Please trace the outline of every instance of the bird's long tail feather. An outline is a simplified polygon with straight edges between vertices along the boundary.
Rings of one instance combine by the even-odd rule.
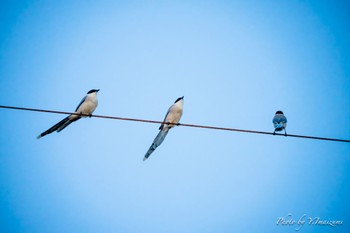
[[[158,134],[154,140],[152,144],[147,152],[144,157],[143,161],[145,161],[153,152],[157,147],[161,145],[161,144],[165,138],[169,131],[169,129],[162,129]]]
[[[57,132],[60,132],[61,131],[68,126],[68,125],[77,120],[80,119],[79,117],[78,119],[74,119],[74,120],[69,119],[68,121],[64,122],[64,124],[62,124],[59,128],[58,126]]]
[[[37,136],[37,139],[39,139],[44,136],[53,132],[57,130],[58,132],[62,130],[71,123],[74,121],[70,121],[69,116],[68,116],[44,132]]]

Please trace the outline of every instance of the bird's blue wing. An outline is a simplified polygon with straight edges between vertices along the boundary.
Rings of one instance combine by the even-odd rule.
[[[287,118],[286,117],[282,115],[283,116],[276,116],[274,117],[272,122],[275,124],[283,123],[287,123]]]
[[[168,109],[168,110],[164,118],[163,122],[166,122],[166,119],[169,113],[172,106]],[[163,123],[159,128],[161,131],[163,129],[164,125]]]
[[[77,107],[76,106],[75,113],[77,111],[82,104],[86,99],[86,95],[81,101]]]
[[[287,118],[284,116],[281,117],[281,122],[283,123],[287,123]]]

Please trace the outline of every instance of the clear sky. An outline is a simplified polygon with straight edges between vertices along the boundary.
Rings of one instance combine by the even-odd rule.
[[[283,110],[288,120],[287,133],[346,139],[350,139],[350,21],[348,1],[64,1],[4,1],[0,2],[0,105],[6,105],[66,111],[73,111],[89,89],[99,89],[99,105],[94,114],[157,120],[162,120],[169,106],[180,96],[185,96],[182,123],[199,124],[273,132],[272,118],[277,110]],[[37,140],[36,136],[62,119],[63,115],[0,109],[0,231],[5,233],[20,232],[127,232],[168,233],[296,232],[297,224],[288,227],[277,223],[279,217],[286,217],[289,213],[296,222],[301,217],[343,221],[343,225],[334,227],[313,225],[306,222],[300,232],[350,232],[350,144],[346,143],[180,127],[172,129],[163,143],[145,163],[142,159],[158,132],[159,125],[94,118],[79,120],[62,131]]]

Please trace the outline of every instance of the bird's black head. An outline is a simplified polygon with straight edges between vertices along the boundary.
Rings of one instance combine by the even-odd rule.
[[[184,96],[180,97],[174,102],[176,103],[184,98]]]
[[[87,94],[92,94],[90,93],[98,92],[100,90],[98,89],[94,89],[90,90]]]
[[[283,112],[279,110],[274,114],[282,114],[283,116]]]

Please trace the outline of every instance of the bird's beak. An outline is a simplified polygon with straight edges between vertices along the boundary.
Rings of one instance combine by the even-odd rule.
[[[97,89],[96,92],[97,92],[101,89]]]

